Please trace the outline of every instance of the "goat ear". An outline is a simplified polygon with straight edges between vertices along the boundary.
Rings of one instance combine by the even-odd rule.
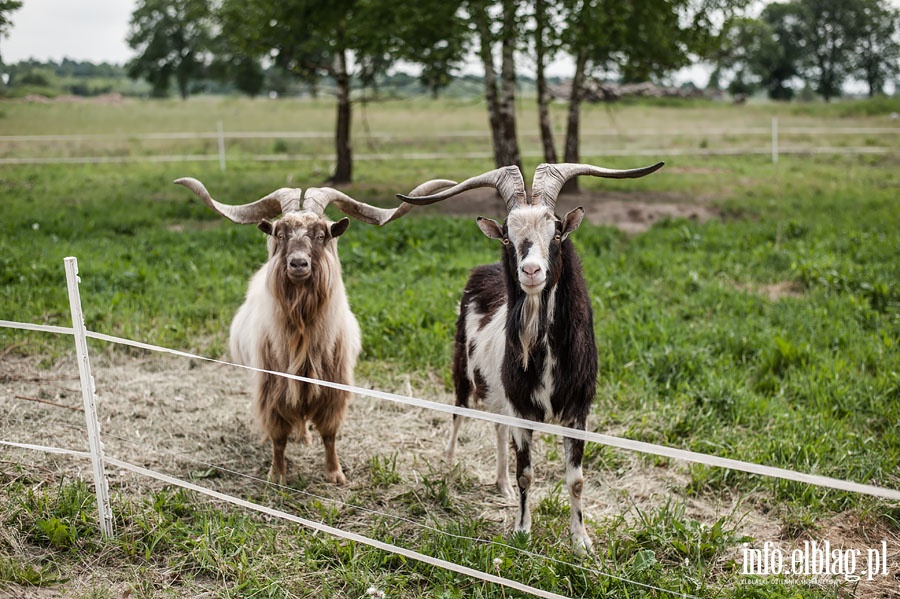
[[[268,235],[272,235],[274,232],[274,226],[272,222],[266,219],[262,219],[258,224],[258,228],[263,232]]]
[[[339,237],[341,235],[346,231],[350,224],[350,220],[346,217],[332,224],[330,228],[330,233],[333,238]]]
[[[569,234],[579,227],[584,217],[584,208],[579,206],[566,214],[563,220],[563,225],[561,235],[561,240],[565,240]]]
[[[501,225],[497,222],[491,219],[479,216],[477,219],[477,223],[482,232],[488,237],[494,239],[503,239],[503,233]]]

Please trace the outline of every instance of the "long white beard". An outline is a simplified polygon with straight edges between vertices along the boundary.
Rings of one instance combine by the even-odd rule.
[[[541,305],[541,294],[527,294],[522,312],[522,319],[520,331],[520,341],[522,345],[522,353],[523,359],[522,366],[523,370],[527,370],[530,352],[533,345],[539,334],[540,327]]]

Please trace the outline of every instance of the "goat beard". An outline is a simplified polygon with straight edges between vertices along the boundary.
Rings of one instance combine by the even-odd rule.
[[[522,368],[527,371],[530,354],[530,351],[538,337],[540,332],[540,328],[542,299],[541,294],[526,294],[524,302],[522,306],[520,328],[520,341],[522,348]]]
[[[308,329],[316,326],[315,320],[327,312],[327,304],[330,300],[332,283],[330,264],[322,262],[321,268],[314,269],[308,278],[298,284],[291,282],[283,265],[279,264],[270,270],[268,283],[270,290],[277,302],[290,332],[286,342],[291,351],[282,355],[279,362],[290,362],[282,365],[286,372],[310,378],[320,378],[318,369],[319,361],[310,355],[310,336]],[[321,391],[318,385],[289,381],[287,392],[288,403],[295,405],[300,401],[301,388],[305,388],[309,398],[315,400]]]

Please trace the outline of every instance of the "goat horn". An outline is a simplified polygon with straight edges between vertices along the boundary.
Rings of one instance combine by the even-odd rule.
[[[444,179],[434,179],[421,184],[409,192],[409,196],[413,197],[426,196],[438,192],[439,190],[454,186],[458,182]],[[401,205],[394,209],[393,214],[383,224],[398,219],[410,211],[416,205],[404,201]]]
[[[482,174],[464,181],[439,193],[415,197],[413,193],[408,196],[399,193],[397,197],[409,203],[417,205],[427,205],[438,202],[468,190],[480,187],[494,187],[504,199],[508,211],[518,206],[525,204],[526,197],[524,181],[520,170],[515,166],[506,166]]]
[[[414,205],[406,203],[392,209],[379,208],[357,200],[335,189],[326,187],[327,188],[308,188],[303,201],[303,209],[308,210],[318,215],[323,214],[324,210],[330,203],[334,203],[344,213],[356,219],[369,224],[380,225],[386,224],[401,217],[410,211]],[[409,195],[415,196],[432,193],[438,190],[456,183],[452,181],[439,179],[426,182],[415,188]]]
[[[220,203],[213,199],[203,184],[197,179],[187,177],[176,179],[174,183],[184,186],[194,192],[211,209],[232,221],[241,224],[255,224],[266,218],[271,218],[281,214],[299,209],[299,200],[302,193],[300,189],[290,188],[282,188],[254,202],[241,205],[228,205]]]
[[[558,195],[564,184],[574,176],[585,175],[608,178],[639,178],[654,172],[663,166],[664,161],[650,166],[632,169],[620,170],[603,168],[585,164],[571,163],[550,164],[546,163],[540,164],[536,169],[532,187],[532,204],[538,204],[542,203],[553,209],[556,203]]]

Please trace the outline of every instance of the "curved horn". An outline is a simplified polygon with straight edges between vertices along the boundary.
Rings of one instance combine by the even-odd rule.
[[[434,179],[421,184],[408,193],[410,197],[426,196],[438,192],[439,190],[454,186],[458,182],[444,179]],[[416,205],[404,201],[401,205],[394,209],[393,214],[385,222],[380,224],[385,224],[401,217],[410,211]]]
[[[632,169],[620,170],[603,168],[585,164],[571,163],[550,164],[546,163],[541,164],[536,168],[532,189],[532,204],[542,203],[553,209],[556,203],[559,192],[565,183],[573,177],[580,175],[589,175],[607,178],[639,178],[654,172],[663,166],[664,161],[650,166]]]
[[[308,210],[318,215],[323,214],[324,210],[330,203],[334,203],[339,209],[349,216],[369,224],[384,225],[403,216],[412,209],[413,204],[404,203],[394,209],[387,209],[379,208],[357,200],[335,189],[326,187],[327,188],[308,188],[303,201],[303,209]],[[426,182],[411,191],[410,195],[414,196],[432,193],[447,186],[456,185],[453,181],[439,179]]]
[[[524,205],[526,198],[524,181],[520,170],[515,166],[506,166],[482,174],[464,181],[437,194],[415,197],[411,194],[407,196],[398,193],[399,198],[407,202],[417,205],[428,205],[448,198],[468,190],[480,187],[495,187],[505,201],[508,211],[520,205]]]
[[[174,183],[184,186],[194,192],[211,209],[234,222],[242,224],[255,224],[266,218],[271,218],[287,212],[299,209],[299,200],[302,193],[300,189],[288,188],[282,188],[254,202],[242,205],[228,205],[220,203],[213,199],[203,184],[197,179],[187,177],[176,179]]]

